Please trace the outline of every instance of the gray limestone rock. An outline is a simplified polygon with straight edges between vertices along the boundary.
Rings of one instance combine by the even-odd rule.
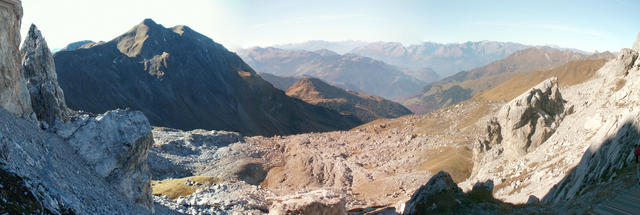
[[[64,121],[68,120],[68,113],[64,98],[63,92],[58,84],[54,61],[51,53],[44,38],[36,26],[32,24],[27,35],[20,51],[22,58],[22,64],[21,68],[22,74],[26,81],[30,96],[32,109],[36,114],[38,120],[45,122],[49,125],[54,125],[56,120]]]
[[[268,199],[267,201],[270,203],[269,214],[279,215],[280,214],[296,214],[319,215],[347,214],[346,211],[344,197],[328,190],[317,190],[306,193],[291,195]]]
[[[12,0],[0,0],[0,30],[0,56],[0,106],[12,113],[16,115],[31,118],[32,113],[31,102],[29,97],[29,93],[27,89],[20,71],[20,55],[19,51],[21,19],[22,15],[22,7],[20,1]]]
[[[41,206],[49,212],[38,213],[34,212],[23,212],[27,214],[142,214],[150,214],[149,210],[145,209],[129,200],[111,184],[102,177],[97,175],[85,159],[78,155],[70,145],[57,135],[35,128],[32,123],[14,116],[0,107],[0,166],[1,172],[8,172],[21,177],[28,191],[21,191],[27,193],[32,193]],[[1,191],[13,190],[12,185],[16,182],[13,178],[11,181],[0,181],[0,199],[7,193]],[[27,207],[30,203],[23,199],[11,199],[20,203],[11,207]],[[171,212],[163,212],[160,206],[158,212],[163,214]],[[2,200],[0,200],[0,211],[2,211]]]
[[[509,150],[511,155],[520,155],[531,151],[541,144],[554,133],[560,121],[564,118],[565,112],[565,103],[559,91],[557,78],[553,77],[546,80],[534,87],[529,91],[519,96],[507,104],[503,106],[496,116],[501,127],[501,131],[505,150]]]
[[[118,188],[128,198],[148,209],[153,209],[151,197],[151,175],[146,157],[153,143],[151,127],[147,119],[140,111],[115,110],[93,117],[83,115],[68,123],[58,123],[54,129],[57,134],[66,139],[69,144],[83,157],[84,157],[95,170],[98,175],[104,178]]]

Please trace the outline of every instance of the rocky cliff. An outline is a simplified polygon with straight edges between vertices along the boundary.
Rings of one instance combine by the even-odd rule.
[[[545,96],[535,96],[534,90],[526,93],[504,106],[502,110],[520,110],[529,106],[520,99],[532,96],[543,105],[536,111],[515,111],[519,113],[531,113],[511,115],[501,111],[497,118],[488,125],[487,133],[476,143],[475,163],[473,173],[469,179],[460,185],[465,189],[471,189],[471,184],[478,181],[493,180],[496,184],[494,193],[497,198],[514,203],[523,203],[533,199],[541,199],[546,203],[575,205],[567,208],[587,210],[589,206],[597,203],[612,194],[612,190],[621,189],[626,186],[622,181],[630,169],[632,158],[632,149],[637,143],[638,111],[636,107],[640,102],[637,94],[640,64],[638,57],[638,50],[623,48],[615,59],[611,60],[598,70],[593,78],[583,83],[558,89],[562,92],[561,96],[554,96],[555,87],[551,87],[549,93],[540,94]],[[509,121],[518,122],[536,115],[541,124],[537,122],[535,130],[528,122],[521,128],[502,123]],[[496,150],[505,147],[506,144],[520,148],[520,153]],[[523,137],[538,137],[535,145],[533,139],[515,138],[519,134]],[[529,141],[536,147],[523,150]],[[521,107],[513,107],[519,100]],[[537,125],[546,125],[541,130]],[[607,188],[606,184],[616,184]]]
[[[19,51],[21,19],[23,11],[20,1],[12,0],[4,0],[0,2],[0,28],[4,30],[0,32],[0,59],[0,106],[12,113],[20,116],[24,116],[31,119],[35,119],[35,116],[32,116],[33,111],[31,107],[31,102],[26,84],[20,72],[20,55]]]
[[[21,1],[2,0],[0,4],[0,13],[10,26],[1,26],[5,40],[0,40],[0,59],[10,59],[0,72],[1,77],[14,78],[0,89],[4,90],[1,99],[4,105],[0,110],[0,179],[0,200],[0,213],[19,214],[127,214],[174,213],[161,206],[157,206],[151,201],[150,176],[147,160],[147,154],[152,143],[151,128],[146,118],[140,112],[126,111],[111,111],[99,116],[73,115],[65,107],[63,91],[58,87],[53,59],[44,39],[36,27],[32,25],[21,51],[18,52]],[[15,86],[28,86],[28,91],[16,91]],[[22,69],[12,62],[22,57]],[[15,114],[29,116],[28,120],[17,118]],[[43,130],[35,125],[34,120],[39,120]],[[28,114],[32,107],[35,113]],[[8,34],[12,40],[6,40]]]
[[[268,135],[348,129],[360,123],[356,118],[341,115],[334,111],[313,105],[288,97],[261,78],[235,54],[230,52],[221,45],[185,26],[165,27],[147,19],[124,34],[108,42],[100,43],[70,51],[59,51],[54,56],[60,84],[65,93],[69,107],[88,111],[94,113],[101,113],[110,109],[126,107],[142,111],[149,119],[152,125],[186,129],[196,128],[237,131],[247,135]]]
[[[302,78],[295,83],[286,90],[287,95],[293,97],[298,98],[308,103],[325,107],[339,112],[345,115],[353,115],[363,122],[369,122],[379,118],[393,118],[412,113],[407,109],[399,104],[380,97],[367,95],[368,94],[345,90],[330,85],[316,78]]]
[[[58,84],[57,75],[53,58],[45,40],[36,26],[32,24],[21,48],[20,53],[22,57],[22,61],[21,72],[26,81],[28,90],[30,95],[32,108],[36,115],[37,119],[43,123],[44,128],[51,126],[58,120],[64,121],[68,120],[69,115],[64,98],[64,93]]]

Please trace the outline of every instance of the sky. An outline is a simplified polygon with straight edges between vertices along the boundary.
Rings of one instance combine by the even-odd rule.
[[[347,40],[401,42],[406,45],[426,42],[453,43],[484,40],[517,42],[529,45],[554,45],[567,48],[575,48],[587,51],[615,51],[632,46],[640,29],[640,0],[587,0],[577,1],[555,0],[451,1],[418,0],[414,1],[392,0],[338,0],[307,1],[297,0],[284,1],[268,0],[154,0],[23,0],[24,12],[21,35],[26,35],[29,25],[33,22],[41,30],[51,49],[61,48],[72,42],[83,40],[108,41],[125,32],[147,17],[166,27],[186,25],[232,50],[249,47],[302,42],[310,40],[342,41]]]

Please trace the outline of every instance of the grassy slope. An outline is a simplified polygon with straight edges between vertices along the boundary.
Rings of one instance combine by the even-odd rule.
[[[488,101],[509,101],[525,92],[534,86],[543,81],[554,76],[558,77],[559,85],[562,86],[569,86],[582,83],[590,79],[594,76],[596,71],[605,64],[607,60],[603,59],[597,59],[593,60],[583,60],[573,61],[558,67],[548,70],[543,70],[527,74],[518,75],[501,84],[496,87],[478,94],[473,99]]]

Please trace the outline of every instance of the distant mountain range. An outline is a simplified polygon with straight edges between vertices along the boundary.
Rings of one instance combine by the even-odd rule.
[[[221,45],[185,26],[166,28],[147,19],[127,32],[108,42],[75,44],[64,51],[57,52],[54,56],[59,82],[65,93],[68,106],[75,110],[83,110],[95,113],[101,113],[107,110],[127,107],[144,112],[152,125],[184,129],[208,129],[238,131],[246,135],[279,135],[319,131],[326,131],[351,128],[361,123],[356,117],[343,115],[324,107],[312,105],[297,99],[289,97],[258,76],[250,66],[243,62],[241,58]]]
[[[420,44],[406,46],[397,42],[362,42],[354,41],[332,42],[317,40],[301,43],[273,46],[280,49],[313,51],[321,49],[327,49],[335,51],[339,53],[350,53],[373,58],[398,67],[407,69],[407,73],[423,81],[430,82],[434,76],[428,73],[434,72],[440,77],[446,77],[464,70],[468,70],[485,65],[491,62],[505,57],[517,51],[531,47],[526,45],[508,42],[482,41],[476,42],[454,43],[445,44],[441,43],[427,42]]]
[[[381,118],[394,118],[411,113],[411,111],[399,104],[385,99],[381,97],[367,95],[363,93],[345,90],[328,84],[316,78],[301,78],[286,90],[287,95],[293,97],[298,98],[308,103],[325,107],[335,110],[345,115],[351,115],[355,116],[360,120],[364,122],[369,122]]]
[[[414,70],[422,70],[426,68],[430,68],[443,78],[464,70],[469,70],[479,66],[485,65],[493,61],[501,59],[517,51],[528,48],[529,46],[516,43],[485,41],[480,42],[476,42],[456,43],[446,44],[427,42],[417,45],[404,46],[400,43],[394,42],[381,42],[371,43],[365,46],[359,47],[351,51],[352,53],[373,58],[395,65],[400,66]]]
[[[291,43],[287,44],[275,45],[272,47],[276,48],[292,50],[300,50],[313,51],[323,49],[331,50],[340,54],[345,54],[358,47],[363,46],[368,44],[368,42],[348,40],[349,41],[342,41],[332,42],[320,40],[313,40],[300,43]]]
[[[546,70],[572,61],[590,59],[609,59],[613,57],[612,53],[607,52],[590,55],[583,54],[564,49],[564,50],[547,47],[534,47],[516,52],[503,59],[492,62],[484,66],[473,69],[469,71],[463,71],[436,82],[430,84],[425,87],[422,94],[408,99],[402,103],[415,113],[424,113],[428,112],[469,99],[478,93],[495,87],[515,76],[525,74],[539,70]]]
[[[255,47],[250,49],[239,50],[238,53],[249,65],[257,71],[263,73],[269,73],[282,76],[315,77],[339,87],[372,95],[384,97],[390,99],[404,97],[418,93],[426,83],[415,78],[409,75],[402,69],[377,60],[352,54],[341,55],[329,50],[325,49],[313,51],[297,50],[287,50],[270,47],[266,48]],[[432,81],[438,80],[435,76]]]

